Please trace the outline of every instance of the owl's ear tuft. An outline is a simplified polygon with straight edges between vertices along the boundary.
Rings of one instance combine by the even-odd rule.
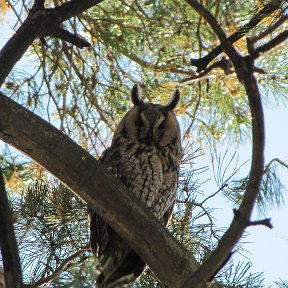
[[[175,109],[175,108],[179,102],[180,98],[180,92],[177,88],[172,95],[169,102],[168,103],[165,107],[169,110],[171,110]]]
[[[136,106],[141,105],[145,102],[142,99],[142,90],[139,84],[137,82],[133,87],[131,93],[131,99],[135,107]]]

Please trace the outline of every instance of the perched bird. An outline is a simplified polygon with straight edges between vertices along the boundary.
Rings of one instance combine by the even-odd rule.
[[[113,137],[111,147],[106,150],[101,157],[102,163],[134,193],[147,206],[162,223],[166,225],[171,214],[175,200],[178,183],[179,170],[182,154],[180,128],[173,110],[177,105],[180,99],[180,94],[178,90],[174,92],[168,104],[164,106],[158,104],[146,103],[141,99],[141,87],[137,84],[132,88],[131,97],[134,107],[128,111],[119,124]],[[125,287],[144,272],[146,265],[127,243],[94,211],[89,211],[90,227],[90,242],[92,251],[100,261],[103,270],[97,282],[97,287]]]

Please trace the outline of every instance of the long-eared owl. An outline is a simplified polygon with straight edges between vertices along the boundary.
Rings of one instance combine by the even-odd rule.
[[[168,104],[164,106],[159,104],[146,103],[141,99],[141,87],[137,84],[132,88],[131,97],[134,106],[123,118],[116,129],[112,142],[111,147],[106,150],[101,157],[102,163],[134,193],[139,197],[144,204],[149,207],[156,217],[166,226],[174,205],[178,183],[179,170],[182,154],[180,128],[173,110],[179,102],[180,94],[178,90],[174,92]],[[90,226],[90,242],[92,251],[100,261],[102,272],[97,281],[97,287],[124,287],[136,279],[144,270],[146,265],[142,260],[125,241],[92,210],[89,214]]]

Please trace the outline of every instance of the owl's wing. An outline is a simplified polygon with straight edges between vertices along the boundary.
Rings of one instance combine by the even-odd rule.
[[[88,218],[90,226],[90,243],[91,249],[93,253],[96,257],[100,256],[106,248],[107,247],[111,232],[111,230],[110,226],[106,224],[104,220],[93,210],[90,208],[88,208]],[[110,148],[107,148],[102,154],[99,159],[99,160],[102,164],[103,162],[107,156]]]
[[[112,287],[121,287],[120,283],[128,283],[135,280],[143,271],[146,265],[141,259],[121,237],[93,210],[89,208],[90,236],[90,244],[92,252],[97,258],[101,257],[101,262],[105,267],[103,271],[97,280],[97,287],[105,287],[109,284]],[[110,147],[102,154],[99,160],[102,162],[109,162],[109,158],[114,157],[112,149]],[[116,283],[115,285],[111,283]]]
[[[107,245],[110,233],[111,233],[111,229],[99,215],[94,211],[90,208],[89,207],[88,214],[89,221],[90,227],[90,246],[93,253],[96,257],[97,257],[103,253],[100,253],[104,250]]]
[[[169,220],[172,214],[173,209],[175,202],[175,200],[172,204],[164,214],[162,220],[162,224],[166,227]]]

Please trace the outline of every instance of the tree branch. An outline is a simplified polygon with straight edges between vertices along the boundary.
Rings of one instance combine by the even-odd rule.
[[[269,35],[278,28],[288,19],[288,15],[287,14],[283,14],[276,22],[271,25],[267,27],[267,29],[260,33],[255,35],[250,38],[252,43],[255,43],[261,39]]]
[[[14,232],[12,221],[12,216],[5,188],[4,180],[3,175],[0,168],[0,243],[5,275],[5,282],[7,288],[22,287],[22,274],[20,261],[17,244]]]
[[[211,65],[209,66],[203,71],[198,74],[185,78],[181,81],[182,83],[189,84],[192,82],[201,80],[207,76],[208,77],[209,77],[214,73],[210,73],[214,70],[222,69],[226,75],[231,75],[229,74],[235,73],[233,66],[230,60],[225,58],[224,55],[221,60],[215,62]]]
[[[273,227],[272,223],[271,222],[271,218],[268,218],[266,219],[254,221],[251,221],[247,224],[250,226],[262,225],[267,227],[268,228],[272,229]]]
[[[263,109],[257,82],[253,74],[254,70],[254,64],[251,57],[242,57],[236,50],[225,34],[221,27],[211,13],[201,4],[195,0],[186,0],[210,25],[217,35],[221,42],[222,47],[224,47],[226,52],[233,64],[238,78],[244,85],[249,102],[252,122],[252,134],[253,138],[252,153],[252,157],[249,180],[237,216],[235,215],[233,220],[229,228],[218,243],[217,247],[203,264],[191,276],[181,288],[195,288],[206,287],[208,282],[211,278],[223,265],[231,253],[233,248],[241,237],[244,231],[249,225],[252,212],[260,189],[260,185],[264,169],[264,146],[265,138]]]
[[[72,33],[66,30],[61,27],[60,27],[46,35],[43,35],[43,37],[49,36],[51,37],[55,37],[70,43],[78,47],[79,48],[90,47],[91,45],[90,43],[78,35]]]
[[[247,38],[248,51],[252,59],[254,60],[261,56],[266,52],[269,51],[284,42],[288,37],[288,30],[284,30],[284,31],[280,33],[270,41],[254,49],[253,45],[254,41],[255,43],[254,38]],[[202,79],[215,69],[221,68],[227,76],[230,74],[235,73],[230,59],[227,59],[223,56],[221,60],[215,62],[200,73],[183,79],[181,82],[187,84],[193,83],[196,80],[200,80]],[[260,73],[265,73],[263,69],[258,68],[254,67],[254,71]],[[281,18],[284,19],[288,17],[286,16]]]
[[[160,223],[148,208],[132,195],[120,180],[116,178],[88,153],[69,138],[50,124],[15,102],[0,92],[0,138],[32,158],[54,175],[88,204],[92,209],[96,210],[115,231],[125,239],[148,265],[165,286],[179,288],[190,274],[197,269],[198,265],[192,254],[185,249]]]
[[[237,41],[245,35],[252,29],[258,25],[267,15],[272,15],[270,14],[281,8],[283,1],[279,0],[272,0],[259,11],[258,13],[254,15],[248,23],[244,25],[235,32],[235,33],[228,37],[228,42],[233,43]],[[226,49],[225,44],[221,43],[221,44],[214,48],[210,53],[203,57],[199,59],[191,59],[191,63],[192,65],[197,67],[199,72],[205,69],[212,60],[220,54]],[[190,2],[195,2],[193,1],[186,0],[187,3],[191,5]],[[214,18],[212,15],[211,16]]]
[[[268,218],[264,219],[255,221],[251,221],[248,219],[246,219],[247,223],[246,225],[248,226],[246,227],[251,226],[263,225],[271,229],[273,228],[273,226],[271,222],[271,218]],[[242,216],[240,211],[236,209],[233,209],[233,211],[235,218],[240,217],[244,217]]]
[[[265,167],[263,174],[264,172],[264,174],[268,172],[267,171],[271,165],[271,164],[275,162],[279,164],[287,169],[288,169],[288,164],[284,162],[278,158],[273,158]]]
[[[36,38],[52,33],[57,30],[60,24],[64,21],[102,2],[102,0],[73,0],[51,9],[46,9],[41,5],[42,1],[36,1],[33,6],[27,18],[23,23],[18,30],[9,40],[0,52],[0,86],[1,86],[12,69],[17,62]]]
[[[274,48],[278,45],[285,41],[288,37],[288,30],[285,30],[274,38],[268,42],[256,48],[255,50],[250,48],[252,47],[250,45],[249,53],[254,60],[262,54]],[[246,38],[248,39],[250,38]],[[251,40],[247,40],[249,41]]]

